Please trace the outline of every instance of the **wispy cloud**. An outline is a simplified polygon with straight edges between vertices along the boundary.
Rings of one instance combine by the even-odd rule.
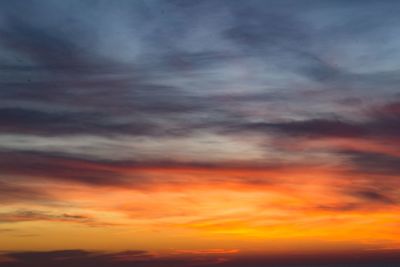
[[[0,221],[9,229],[29,227],[28,235],[40,233],[51,237],[27,236],[23,248],[55,248],[74,247],[73,235],[81,237],[82,248],[104,248],[104,244],[90,243],[94,236],[107,240],[107,247],[115,249],[137,246],[146,250],[110,254],[85,251],[69,251],[18,253],[5,255],[21,266],[32,266],[38,263],[65,266],[108,266],[112,262],[126,267],[128,258],[138,266],[243,265],[241,261],[231,264],[225,255],[249,245],[264,251],[272,249],[265,240],[281,241],[286,250],[300,248],[336,250],[331,242],[342,242],[344,247],[380,248],[393,246],[398,240],[398,227],[400,155],[399,61],[400,57],[398,30],[400,5],[395,1],[244,1],[53,1],[43,0],[5,1],[0,1]],[[160,258],[146,251],[155,248],[160,251],[171,247],[187,256]],[[0,249],[15,248],[13,236],[7,234]],[[124,225],[123,229],[108,229],[108,225]],[[41,229],[41,224],[49,225],[48,232]],[[210,250],[203,242],[216,244]]]

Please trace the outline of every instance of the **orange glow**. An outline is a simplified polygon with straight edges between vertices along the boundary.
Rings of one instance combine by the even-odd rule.
[[[142,177],[150,177],[157,180],[157,186],[153,186],[150,179],[150,183],[128,186],[91,188],[77,184],[58,184],[53,186],[52,193],[69,205],[46,210],[46,213],[33,216],[22,213],[4,219],[3,228],[11,227],[21,234],[26,235],[24,246],[20,244],[19,237],[11,232],[3,234],[5,242],[1,242],[0,249],[32,248],[43,249],[74,246],[77,235],[83,248],[115,250],[139,247],[154,251],[164,251],[171,249],[187,253],[201,253],[205,251],[211,253],[229,253],[252,250],[279,250],[283,247],[293,250],[323,250],[334,247],[336,243],[342,243],[341,247],[352,249],[360,246],[366,249],[378,249],[397,245],[400,241],[398,237],[399,208],[387,206],[383,210],[377,203],[375,206],[349,195],[343,189],[355,182],[345,178],[337,179],[340,170],[330,170],[326,168],[310,168],[293,166],[293,169],[237,168],[224,167],[207,169],[202,167],[145,168],[123,169],[124,175],[138,175]],[[21,206],[14,204],[7,209],[11,210],[22,210]],[[100,238],[110,240],[107,244],[99,244],[96,240]],[[33,205],[28,209],[41,211],[40,205]]]

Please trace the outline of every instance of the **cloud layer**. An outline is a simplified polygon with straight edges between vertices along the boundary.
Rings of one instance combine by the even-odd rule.
[[[187,258],[155,258],[147,250],[161,251],[173,247],[180,251],[256,250],[261,251],[336,251],[338,243],[345,249],[399,249],[400,151],[399,39],[398,35],[400,3],[393,1],[336,1],[326,2],[285,0],[281,1],[91,1],[4,0],[0,4],[0,231],[6,240],[0,244],[1,250],[62,250],[54,252],[6,254],[12,261],[5,266],[34,266],[29,260],[61,265],[82,264],[100,266],[116,259],[132,258],[137,265],[185,266]],[[93,253],[88,250],[124,250],[132,247],[143,249],[122,254]],[[225,257],[207,258],[197,265],[224,264]],[[94,243],[94,237],[108,239],[110,244]],[[62,251],[80,246],[89,251]]]

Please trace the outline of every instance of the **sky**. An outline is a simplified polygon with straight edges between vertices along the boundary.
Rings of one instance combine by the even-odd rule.
[[[400,262],[400,38],[400,2],[385,0],[344,1],[288,0],[129,0],[24,0],[20,1],[0,0],[0,267],[39,266],[233,266],[259,266],[264,264],[310,266],[378,266],[390,262]]]

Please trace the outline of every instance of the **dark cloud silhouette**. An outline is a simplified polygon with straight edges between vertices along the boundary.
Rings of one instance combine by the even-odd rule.
[[[391,198],[379,192],[371,190],[367,191],[362,191],[354,192],[354,195],[368,201],[381,203],[388,204],[395,204],[395,201]]]
[[[345,159],[349,159],[350,167],[353,171],[365,174],[376,175],[380,175],[397,176],[400,172],[400,158],[396,156],[389,155],[380,153],[369,152],[359,151],[343,151],[339,153],[347,158]]]
[[[202,254],[201,256],[180,254],[170,255],[154,255],[145,251],[138,250],[115,253],[93,252],[81,250],[66,250],[64,251],[34,252],[17,252],[7,253],[2,256],[9,261],[0,262],[0,266],[8,267],[49,266],[101,266],[116,266],[120,267],[131,266],[187,266],[233,266],[237,267],[242,266],[254,266],[271,265],[279,267],[298,266],[329,267],[350,266],[365,267],[380,266],[398,264],[400,260],[399,255],[397,251],[367,252],[360,252],[313,255],[294,254],[290,257],[278,255],[276,256],[262,256],[258,255],[248,256],[232,256],[228,254],[224,255]]]
[[[122,266],[167,266],[213,266],[216,261],[215,257],[204,255],[201,257],[183,257],[179,255],[177,256],[156,256],[146,251],[136,250],[113,253],[95,252],[80,250],[66,250],[64,251],[34,252],[23,252],[5,253],[5,258],[10,260],[3,263],[0,262],[0,266],[39,266],[52,266],[55,264],[59,266]]]
[[[381,184],[373,186],[370,185],[369,188],[364,185],[358,185],[355,183],[354,187],[339,190],[339,193],[346,197],[350,196],[354,199],[352,201],[346,200],[341,201],[335,204],[324,204],[318,205],[312,208],[317,210],[335,213],[342,213],[358,211],[364,212],[374,210],[384,210],[391,207],[394,207],[399,204],[398,200],[396,198],[396,194],[390,186]],[[367,180],[366,183],[371,182]]]

